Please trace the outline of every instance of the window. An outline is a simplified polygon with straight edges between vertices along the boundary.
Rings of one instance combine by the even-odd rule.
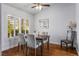
[[[24,27],[25,23],[24,25],[24,19],[21,19],[21,32],[24,33],[25,33],[25,25]]]
[[[14,21],[12,17],[8,16],[8,37],[13,37],[14,35]]]
[[[26,21],[26,25],[25,29],[26,33],[28,33],[29,27],[28,28],[29,24],[27,18]]]
[[[19,31],[19,19],[16,19],[15,22],[15,35],[18,35]]]
[[[25,34],[28,33],[29,28],[27,27],[29,27],[28,22],[29,21],[25,19],[21,19],[10,16],[8,16],[8,38],[10,38],[16,36],[17,36],[18,32],[19,34],[20,32]]]
[[[29,25],[28,24],[28,20],[22,19],[21,20],[21,32],[24,33],[28,33],[28,29],[29,31],[28,27]]]

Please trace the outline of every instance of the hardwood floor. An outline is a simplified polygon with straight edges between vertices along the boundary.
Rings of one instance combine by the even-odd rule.
[[[70,49],[66,50],[65,50],[64,46],[62,49],[59,45],[54,44],[50,44],[50,46],[49,51],[47,48],[45,43],[43,50],[43,56],[77,56],[77,53],[75,49],[68,48]],[[26,55],[26,51],[23,55],[23,52],[21,50],[19,53],[17,47],[10,49],[2,52],[2,55],[5,56],[25,56]],[[34,50],[35,49],[31,49],[32,50],[29,52],[32,52],[27,55],[29,56],[34,56],[35,55]],[[40,53],[40,47],[38,52],[37,50],[37,56],[38,56],[42,55]]]

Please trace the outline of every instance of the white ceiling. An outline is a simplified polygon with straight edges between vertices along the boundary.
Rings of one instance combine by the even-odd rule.
[[[26,12],[33,13],[31,14],[35,14],[39,12],[40,12],[40,11],[33,8],[30,8],[34,5],[31,3],[7,3],[7,5],[9,5],[13,7],[17,8]],[[50,6],[53,6],[55,4],[51,3],[50,2]],[[46,8],[43,8],[43,10],[46,9]],[[50,7],[46,7],[48,8]]]

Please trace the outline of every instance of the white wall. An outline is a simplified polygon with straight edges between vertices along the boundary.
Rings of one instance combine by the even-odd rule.
[[[0,4],[0,56],[1,54],[1,2]]]
[[[2,51],[8,49],[17,45],[16,40],[14,41],[13,39],[11,42],[13,43],[9,44],[11,43],[9,42],[10,40],[8,38],[8,34],[7,36],[8,32],[8,21],[7,16],[10,15],[11,15],[18,18],[24,18],[24,19],[28,18],[29,22],[29,30],[30,28],[29,32],[33,32],[33,25],[34,27],[33,22],[33,16],[30,14],[26,12],[24,12],[20,10],[5,4],[2,4],[2,20],[1,24],[3,25],[1,25],[2,29],[1,27],[2,32],[1,30],[2,36],[1,40],[2,39],[1,43],[2,41]],[[10,46],[11,44],[12,44],[12,46]]]
[[[79,4],[76,4],[76,15],[77,27],[77,50],[79,56]]]
[[[65,38],[67,29],[66,24],[67,24],[69,20],[75,20],[75,5],[73,4],[55,4],[55,5],[45,10],[44,10],[41,12],[35,15],[35,24],[34,22],[35,26],[35,30],[38,32],[39,31],[43,31],[41,30],[45,31],[48,31],[50,36],[50,43],[56,44],[60,44],[60,40]],[[49,29],[45,30],[46,29],[41,29],[39,26],[39,19],[49,19]]]

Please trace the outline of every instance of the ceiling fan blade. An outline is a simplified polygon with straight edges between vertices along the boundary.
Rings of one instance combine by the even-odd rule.
[[[47,4],[42,4],[42,6],[49,6],[47,7],[51,6]]]
[[[37,3],[33,3],[34,5],[38,5],[47,6],[51,6],[49,4]]]
[[[32,3],[35,4],[31,7],[34,8],[38,6],[49,7],[51,5],[47,4],[37,3]]]
[[[38,3],[33,3],[34,6],[38,6],[40,4]]]
[[[32,8],[35,8],[37,6],[32,6]]]

